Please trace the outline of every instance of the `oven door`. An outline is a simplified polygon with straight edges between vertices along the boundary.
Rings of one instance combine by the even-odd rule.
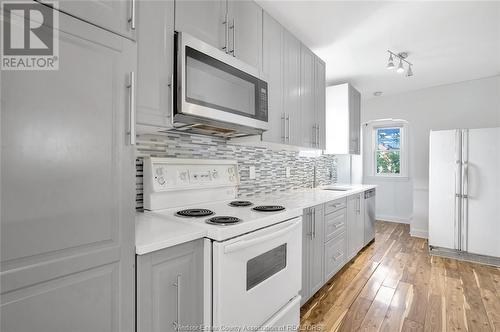
[[[244,326],[259,327],[271,318],[293,298],[297,295],[301,287],[301,218],[299,217],[224,242],[214,242],[213,249],[213,326]]]
[[[183,32],[176,32],[176,106],[174,116],[178,114],[180,118],[191,117],[208,119],[214,121],[236,124],[262,130],[268,130],[267,93],[267,83],[259,78],[260,74],[258,70],[236,58]]]

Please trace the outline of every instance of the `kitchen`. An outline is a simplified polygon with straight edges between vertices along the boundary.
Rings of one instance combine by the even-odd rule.
[[[243,1],[126,0],[120,1],[2,1],[1,140],[1,331],[89,331],[276,330],[366,331],[447,330],[492,331],[500,328],[500,260],[498,207],[500,154],[500,2],[429,2]],[[418,23],[425,18],[429,21],[425,30]],[[40,60],[21,68],[32,57]]]

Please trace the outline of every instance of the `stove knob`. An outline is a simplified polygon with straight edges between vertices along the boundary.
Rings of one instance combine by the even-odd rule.
[[[166,182],[164,177],[162,176],[161,176],[157,178],[158,183],[163,186]]]
[[[217,178],[218,176],[218,171],[217,170],[213,170],[212,172],[212,176],[213,178]]]

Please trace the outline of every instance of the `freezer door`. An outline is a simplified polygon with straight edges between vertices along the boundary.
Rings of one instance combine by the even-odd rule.
[[[468,137],[467,157],[464,164],[464,206],[464,224],[467,234],[467,249],[470,253],[500,257],[500,243],[499,239],[500,227],[500,128],[487,128],[485,129],[470,129]]]
[[[457,130],[448,130],[444,131],[431,131],[430,136],[430,155],[429,178],[429,245],[439,247],[451,249],[459,249],[459,234],[460,200],[461,190],[460,186],[461,172],[460,162],[461,148],[461,131]]]

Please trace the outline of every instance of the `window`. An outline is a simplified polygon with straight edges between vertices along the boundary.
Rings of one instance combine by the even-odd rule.
[[[401,128],[375,128],[375,141],[376,145],[375,150],[375,163],[376,161],[375,170],[377,175],[401,175]]]

